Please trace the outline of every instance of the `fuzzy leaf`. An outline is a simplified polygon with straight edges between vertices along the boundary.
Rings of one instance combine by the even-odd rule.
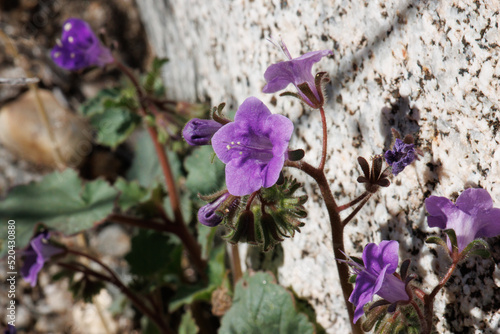
[[[294,299],[291,293],[284,288],[274,283],[275,279],[271,274],[263,272],[258,272],[251,277],[247,274],[237,283],[232,307],[227,312],[222,319],[219,334],[257,333],[262,334],[300,334],[315,333],[314,325],[310,322],[305,314],[297,312]]]
[[[71,169],[46,175],[41,181],[15,187],[9,192],[7,197],[0,202],[0,217],[1,221],[16,220],[16,246],[22,248],[29,242],[36,224],[41,223],[67,234],[73,234],[91,228],[98,222],[102,221],[112,212],[118,191],[112,187],[104,180],[97,180],[83,184],[75,171]],[[0,231],[0,239],[7,239],[7,229],[3,227]]]
[[[207,145],[208,146],[202,146],[194,150],[190,156],[184,161],[184,166],[188,173],[186,183],[187,188],[194,194],[200,193],[203,194],[208,194],[220,190],[224,184],[224,178],[225,174],[224,169],[224,164],[218,159],[213,159],[213,163],[212,160],[213,150],[211,146]]]
[[[119,178],[114,185],[115,188],[120,191],[120,195],[119,199],[118,204],[122,211],[126,211],[132,207],[138,204],[142,203],[150,198],[148,191],[144,188],[140,186],[138,182],[136,181],[129,182],[122,178]]]
[[[88,118],[91,125],[96,131],[96,142],[100,144],[114,148],[126,140],[140,122],[141,120],[139,116],[133,113],[136,107],[134,101],[127,95],[129,94],[126,90],[112,89],[103,89],[94,97],[81,106],[80,111],[82,115]]]

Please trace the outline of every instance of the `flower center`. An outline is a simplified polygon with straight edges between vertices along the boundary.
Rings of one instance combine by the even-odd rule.
[[[228,151],[232,151],[237,152],[238,155],[246,158],[258,161],[260,163],[265,164],[269,162],[273,157],[273,146],[269,138],[266,137],[253,135],[246,143],[239,141],[232,141],[227,143],[226,147]]]

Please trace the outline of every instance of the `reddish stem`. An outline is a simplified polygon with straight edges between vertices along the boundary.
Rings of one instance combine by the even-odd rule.
[[[369,192],[365,191],[365,192],[355,199],[350,202],[340,206],[338,206],[337,211],[340,212],[350,207],[355,205],[361,201],[367,196],[369,195]]]
[[[427,321],[426,332],[423,334],[430,334],[433,326],[433,314],[434,300],[437,294],[444,286],[451,277],[458,264],[461,259],[460,255],[456,252],[451,254],[452,260],[452,264],[445,275],[440,281],[439,283],[432,291],[429,295],[424,297],[424,307],[425,317]]]
[[[325,166],[326,161],[327,147],[327,128],[326,121],[325,112],[323,107],[319,107],[321,117],[323,134],[322,145],[322,151],[321,160],[319,165],[318,170],[323,171]]]
[[[313,178],[318,185],[327,209],[330,221],[334,255],[336,259],[345,259],[344,253],[345,253],[343,238],[344,227],[341,220],[336,203],[323,170],[316,168],[305,162],[296,162],[286,161],[285,166],[298,168]],[[353,305],[349,302],[349,298],[353,290],[352,286],[349,282],[349,268],[346,261],[337,262],[337,269],[345,303],[349,316],[351,328],[353,334],[359,334],[363,333],[361,326],[361,322],[353,323],[354,315],[354,310]]]
[[[343,220],[342,225],[345,227],[352,219],[361,209],[367,202],[371,196],[371,195],[372,194],[368,193],[367,197],[365,197],[361,203],[353,210],[350,215]]]
[[[94,256],[72,249],[67,248],[67,252],[75,255],[84,257],[98,264],[111,275],[109,276],[99,273],[82,264],[78,264],[81,268],[65,263],[57,263],[61,266],[74,271],[79,271],[83,273],[92,275],[102,280],[113,284],[120,289],[140,311],[141,312],[153,320],[163,333],[173,333],[160,314],[156,312],[143,303],[143,301],[122,282],[117,276],[114,271]]]

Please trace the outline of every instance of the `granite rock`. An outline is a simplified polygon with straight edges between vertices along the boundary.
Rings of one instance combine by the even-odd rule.
[[[424,245],[423,240],[437,231],[427,227],[423,200],[431,195],[455,198],[467,187],[482,187],[489,191],[496,206],[500,207],[500,151],[496,150],[500,143],[499,80],[500,31],[498,27],[500,3],[496,1],[453,0],[447,1],[381,1],[341,0],[267,1],[262,0],[216,1],[145,0],[137,2],[150,40],[158,55],[168,57],[170,61],[163,72],[170,98],[209,101],[214,105],[226,101],[234,110],[247,96],[256,96],[270,106],[272,112],[285,114],[293,120],[297,130],[291,142],[292,148],[306,148],[306,160],[312,163],[319,161],[321,133],[319,114],[290,97],[262,94],[264,70],[272,63],[283,60],[283,55],[265,38],[281,36],[294,57],[312,50],[333,49],[334,55],[319,62],[314,69],[328,72],[332,81],[326,90],[329,99],[326,107],[330,141],[327,165],[327,176],[340,205],[347,202],[364,190],[355,181],[360,172],[356,159],[360,155],[368,158],[389,148],[392,127],[405,134],[413,134],[424,156],[393,180],[393,185],[376,194],[346,230],[346,250],[350,254],[359,256],[365,243],[391,239],[400,241],[400,258],[412,258],[411,272],[417,273],[422,288],[428,292],[444,273],[448,264],[446,257],[433,246]],[[308,299],[315,308],[320,323],[331,333],[346,333],[349,329],[339,286],[336,282],[336,266],[331,249],[330,229],[317,187],[309,183],[306,189],[311,199],[307,204],[310,214],[306,225],[294,239],[284,242],[284,264],[279,271],[280,282]],[[499,329],[500,287],[498,280],[500,246],[497,238],[489,240],[494,258],[487,260],[472,258],[462,265],[452,278],[448,288],[440,293],[436,302],[436,328],[439,333],[475,332],[494,333]],[[303,174],[292,172],[302,181],[309,181]]]

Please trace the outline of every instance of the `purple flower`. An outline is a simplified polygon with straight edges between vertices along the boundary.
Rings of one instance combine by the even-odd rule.
[[[386,161],[392,168],[392,173],[397,176],[403,169],[414,161],[416,157],[415,149],[413,144],[403,142],[401,139],[397,138],[394,145],[393,150],[387,150],[384,156]]]
[[[189,121],[185,126],[182,133],[184,138],[189,144],[193,146],[204,145],[209,145],[212,137],[222,126],[221,124],[213,120],[209,120],[194,118]]]
[[[426,209],[430,215],[428,217],[428,223],[429,227],[437,227],[443,229],[454,229],[457,238],[458,250],[460,253],[469,243],[478,238],[492,237],[500,234],[500,208],[493,208],[492,198],[486,190],[478,188],[469,188],[462,193],[454,204],[448,199],[444,197],[431,196],[425,200]],[[448,246],[451,251],[452,249],[450,241],[448,239]]]
[[[216,212],[220,206],[230,195],[229,193],[226,193],[221,196],[212,202],[206,205],[199,209],[198,214],[198,219],[201,224],[211,227],[215,227],[221,223],[223,219],[223,215]]]
[[[91,66],[96,65],[101,67],[114,61],[114,59],[109,49],[103,46],[90,27],[85,21],[75,18],[69,18],[63,25],[62,39],[57,41],[57,45],[51,50],[51,56],[54,62],[59,66],[68,70],[77,70]]]
[[[325,50],[309,52],[293,60],[285,44],[281,41],[280,46],[285,55],[289,61],[283,61],[272,65],[268,67],[264,75],[267,84],[263,89],[263,93],[273,93],[286,88],[291,82],[297,89],[299,95],[305,103],[314,108],[318,108],[323,105],[323,100],[322,93],[319,91],[312,73],[312,66],[323,57],[334,53],[330,50]],[[306,92],[298,86],[306,84],[308,88]]]
[[[53,245],[48,242],[50,235],[49,231],[45,231],[32,238],[27,248],[23,253],[24,257],[24,264],[21,270],[21,274],[26,281],[30,283],[33,288],[36,284],[38,274],[43,267],[44,263],[50,259],[54,255],[64,252],[64,249]]]
[[[240,106],[234,118],[234,122],[224,125],[212,138],[212,144],[215,152],[221,161],[226,164],[226,185],[230,194],[236,196],[244,196],[252,193],[263,187],[267,188],[272,186],[277,182],[287,156],[288,146],[293,130],[293,123],[283,115],[273,115],[261,101],[254,97],[249,97]]]
[[[348,263],[357,275],[355,287],[349,299],[356,307],[353,320],[355,324],[364,313],[363,308],[366,303],[370,302],[375,294],[381,297],[392,304],[401,301],[408,301],[409,297],[405,288],[405,283],[393,275],[397,268],[398,264],[398,255],[399,243],[396,241],[382,241],[378,246],[373,243],[368,244],[364,249],[362,257],[364,263],[364,267],[350,259]]]

